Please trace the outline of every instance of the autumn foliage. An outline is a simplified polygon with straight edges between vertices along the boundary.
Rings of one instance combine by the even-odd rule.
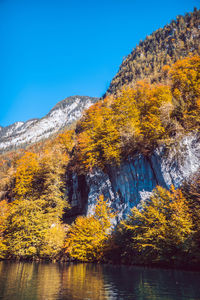
[[[85,164],[87,168],[91,168],[96,165],[103,167],[107,164],[119,163],[123,154],[139,150],[145,153],[151,151],[157,144],[158,140],[164,138],[166,133],[165,127],[169,120],[168,116],[170,112],[172,97],[169,87],[161,85],[152,86],[145,82],[139,82],[134,89],[128,87],[123,89],[116,98],[112,99],[107,98],[101,103],[97,103],[87,111],[80,125],[81,131],[78,135],[77,139],[78,143],[77,149],[80,160]],[[163,119],[163,113],[167,104],[169,108],[166,116]]]
[[[95,210],[93,215],[87,217],[81,216],[76,219],[75,223],[72,224],[67,233],[67,237],[65,246],[67,254],[72,258],[74,258],[80,261],[99,261],[103,259],[104,249],[110,233],[112,225],[111,221],[114,216],[106,200],[105,202],[103,196],[101,196],[97,202]]]
[[[0,202],[0,258],[4,257],[6,255],[7,249],[6,241],[5,237],[5,233],[7,226],[7,221],[9,214],[9,205],[6,200],[4,200]]]
[[[194,57],[189,57],[182,60],[176,62],[171,69],[170,74],[172,81],[172,93],[174,97],[175,109],[174,114],[181,123],[186,129],[194,128],[200,125],[200,57],[198,56],[192,56]]]
[[[92,168],[97,165],[103,168],[108,164],[117,164],[126,156],[138,152],[148,155],[160,144],[166,143],[171,139],[182,131],[194,130],[199,127],[200,105],[200,56],[192,56],[176,62],[172,67],[167,66],[166,81],[169,84],[150,84],[145,80],[137,82],[133,87],[129,86],[125,86],[114,96],[109,96],[86,111],[84,116],[78,125],[77,144],[77,157],[82,164],[88,169]]]
[[[137,255],[141,255],[142,259],[148,261],[152,260],[155,261],[173,261],[173,259],[178,260],[178,259],[183,260],[184,256],[189,252],[190,246],[190,241],[193,228],[193,223],[185,198],[180,190],[175,190],[173,185],[169,191],[161,187],[157,187],[148,201],[145,201],[140,208],[133,208],[131,213],[127,220],[122,223],[122,225],[131,235],[131,240],[130,242]]]
[[[29,258],[38,257],[53,258],[58,255],[63,248],[65,234],[64,227],[62,223],[62,216],[65,209],[69,208],[65,193],[65,183],[64,178],[67,165],[69,161],[69,153],[73,146],[73,130],[59,135],[53,140],[48,141],[37,151],[33,152],[29,151],[22,152],[20,156],[13,162],[12,171],[12,181],[15,186],[11,186],[13,198],[11,200],[12,203],[8,205],[5,201],[0,202],[1,205],[0,210],[2,215],[0,227],[1,248],[0,253],[3,253],[4,247],[8,255],[21,258]],[[5,180],[5,187],[9,187],[8,182]]]
[[[199,261],[198,251],[200,243],[199,179],[185,189],[183,195],[181,190],[177,190],[172,186],[170,192],[160,186],[156,188],[149,199],[138,207],[133,209],[130,216],[117,227],[113,233],[111,223],[113,215],[106,200],[100,197],[93,216],[79,216],[66,232],[62,219],[64,211],[70,207],[66,198],[66,173],[68,169],[86,173],[96,167],[106,170],[108,165],[120,164],[121,160],[136,153],[140,153],[148,157],[160,145],[168,147],[184,134],[193,131],[199,131],[200,119],[200,57],[196,55],[177,61],[173,66],[164,66],[163,71],[165,80],[159,83],[150,84],[148,80],[139,81],[132,86],[123,86],[115,96],[110,95],[103,99],[86,110],[82,118],[77,124],[75,130],[66,130],[50,139],[31,146],[25,150],[20,150],[1,156],[0,167],[0,257],[35,258],[55,258],[65,251],[68,258],[84,261],[112,261],[115,257],[118,261],[134,263],[139,262],[143,263],[167,261],[171,262],[178,261],[182,262],[188,259],[192,261]]]

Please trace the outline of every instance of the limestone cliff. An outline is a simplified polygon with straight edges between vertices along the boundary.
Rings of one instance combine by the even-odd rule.
[[[101,193],[107,199],[109,199],[111,205],[118,213],[118,220],[125,217],[133,206],[137,205],[141,200],[149,196],[149,193],[158,185],[168,188],[173,184],[175,187],[179,187],[183,182],[188,180],[200,167],[200,136],[197,132],[184,137],[181,141],[167,149],[164,147],[157,148],[150,157],[145,157],[139,153],[133,157],[129,157],[126,161],[124,161],[118,166],[109,166],[106,173],[99,169],[95,169],[90,173],[85,176],[83,175],[79,176],[75,173],[68,175],[69,200],[72,208],[70,214],[75,216],[78,214],[88,214],[92,213],[96,200]]]

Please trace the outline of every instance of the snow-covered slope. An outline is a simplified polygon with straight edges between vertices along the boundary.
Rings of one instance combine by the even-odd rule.
[[[64,127],[69,125],[80,118],[84,110],[88,108],[94,103],[98,101],[98,98],[89,97],[85,96],[73,96],[65,99],[56,104],[56,105],[46,116],[41,119],[33,119],[26,122],[17,122],[9,126],[5,127],[0,127],[0,152],[6,151],[27,145],[49,137],[49,136],[58,131]]]

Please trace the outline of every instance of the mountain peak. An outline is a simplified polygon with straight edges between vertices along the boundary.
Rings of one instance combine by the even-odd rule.
[[[83,111],[99,100],[99,98],[92,97],[86,96],[72,96],[66,98],[55,105],[50,111],[47,115],[40,119],[31,119],[25,122],[16,122],[6,127],[0,127],[0,152],[3,152],[22,147],[39,141],[45,139],[67,126],[78,120],[81,116]]]
[[[94,97],[84,96],[74,95],[76,96],[70,96],[60,101],[51,109],[49,113],[55,110],[56,109],[60,108],[62,109],[68,105],[73,104],[71,103],[76,103],[76,102],[81,104],[84,105],[84,103],[89,102],[87,101],[92,101],[94,104],[97,100],[98,101],[99,98]]]

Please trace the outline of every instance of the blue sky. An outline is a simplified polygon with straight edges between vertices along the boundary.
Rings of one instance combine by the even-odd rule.
[[[199,0],[170,0],[166,1],[142,0],[75,0],[71,1],[53,0],[0,0],[0,35],[1,39],[0,56],[0,99],[1,103],[0,116],[0,125],[5,126],[17,121],[25,121],[31,118],[42,117],[59,101],[71,95],[84,95],[100,97],[107,89],[111,80],[116,73],[124,57],[130,53],[137,43],[155,30],[165,25],[178,15],[191,11],[195,6],[199,9]]]

